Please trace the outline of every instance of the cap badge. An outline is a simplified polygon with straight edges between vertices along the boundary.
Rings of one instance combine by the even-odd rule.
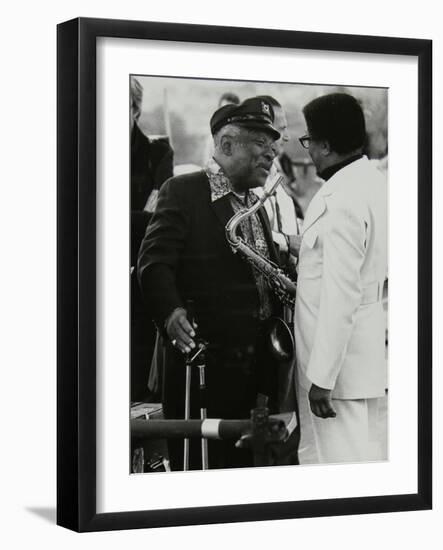
[[[269,104],[262,101],[261,105],[262,107],[262,111],[265,113],[270,116],[270,108]]]

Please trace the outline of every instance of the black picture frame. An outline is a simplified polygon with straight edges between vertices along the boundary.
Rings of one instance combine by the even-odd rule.
[[[432,502],[432,207],[432,44],[430,40],[334,34],[132,21],[78,18],[58,25],[57,133],[58,137],[57,160],[58,198],[57,202],[58,258],[57,299],[58,303],[57,436],[57,524],[80,532],[122,529],[311,517],[431,509]],[[418,61],[418,361],[418,489],[416,494],[220,506],[97,514],[96,509],[96,275],[96,41],[98,37],[126,38],[318,50],[415,56]]]

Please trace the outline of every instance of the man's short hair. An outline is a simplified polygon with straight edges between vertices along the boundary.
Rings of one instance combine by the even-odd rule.
[[[136,78],[132,77],[130,79],[130,88],[131,106],[136,112],[140,113],[141,111],[143,96],[143,88],[139,81]]]
[[[314,99],[303,108],[303,113],[305,117],[309,134],[313,140],[319,140],[323,139],[329,142],[331,149],[340,154],[346,154],[363,147],[366,141],[366,129],[364,115],[362,108],[356,98],[348,94],[342,93],[332,93]]]
[[[220,146],[223,137],[228,136],[237,140],[238,140],[241,135],[245,135],[248,133],[248,129],[235,124],[228,124],[219,129],[213,136],[215,146],[217,147]]]

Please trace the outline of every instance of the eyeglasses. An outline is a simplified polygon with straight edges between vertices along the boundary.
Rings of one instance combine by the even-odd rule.
[[[303,148],[308,149],[312,138],[308,135],[305,135],[301,137],[300,136],[299,141]]]

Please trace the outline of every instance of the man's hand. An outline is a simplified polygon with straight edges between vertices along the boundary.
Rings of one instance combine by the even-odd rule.
[[[188,320],[186,310],[182,308],[176,308],[169,317],[166,322],[166,331],[171,341],[172,345],[178,349],[183,353],[189,353],[196,345],[193,339],[195,336],[195,330],[197,326],[195,322],[193,327]]]
[[[309,394],[310,407],[313,414],[321,418],[332,418],[336,417],[336,413],[332,405],[331,394],[331,390],[325,389],[312,384],[310,389]]]

